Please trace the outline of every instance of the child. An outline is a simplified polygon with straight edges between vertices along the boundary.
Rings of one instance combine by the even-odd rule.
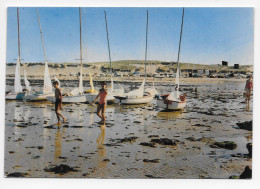
[[[58,87],[59,84],[58,81],[54,81],[53,84],[54,89],[55,87],[55,100],[56,98],[55,105],[55,111],[58,121],[57,125],[60,125],[61,124],[60,117],[60,115],[63,119],[63,123],[67,122],[66,121],[65,117],[60,113],[59,112],[59,111],[62,107],[62,95],[60,89]]]
[[[107,88],[106,82],[102,82],[101,84],[102,88],[99,90],[99,94],[98,95],[95,99],[91,104],[92,106],[98,98],[100,98],[99,103],[97,109],[97,114],[101,119],[100,123],[105,123],[105,112],[107,103],[106,99],[108,91],[107,89],[111,87],[112,86],[108,87]],[[101,116],[101,112],[102,110],[102,114]]]

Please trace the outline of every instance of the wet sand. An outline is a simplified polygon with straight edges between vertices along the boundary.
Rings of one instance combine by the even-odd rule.
[[[104,178],[226,178],[232,176],[239,176],[244,170],[246,166],[252,167],[252,159],[248,156],[247,143],[252,142],[252,131],[240,129],[236,123],[252,120],[252,111],[245,111],[245,105],[243,96],[244,82],[212,83],[201,85],[187,84],[180,89],[187,92],[187,106],[183,112],[164,112],[156,107],[155,100],[151,104],[134,106],[109,105],[106,113],[107,121],[106,125],[98,125],[99,118],[95,115],[96,108],[87,104],[63,104],[62,112],[69,122],[58,126],[53,125],[57,122],[54,112],[54,105],[47,102],[37,102],[39,103],[6,101],[5,148],[5,176],[15,173],[19,176],[30,177],[63,177]],[[217,147],[214,142],[233,141],[237,146],[234,150]],[[161,93],[166,93],[170,91],[170,87],[157,83],[156,88]],[[67,82],[66,87],[75,86],[73,82]],[[163,140],[157,139],[164,139],[173,145],[164,145]],[[123,85],[126,90],[130,89],[130,85]],[[194,87],[198,87],[198,95],[194,91]]]

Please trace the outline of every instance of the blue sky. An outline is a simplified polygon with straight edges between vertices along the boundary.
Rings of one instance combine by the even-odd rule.
[[[185,8],[185,12],[182,44],[180,61],[207,64],[219,64],[223,60],[229,61],[231,65],[236,63],[243,64],[253,64],[253,50],[254,42],[253,33],[254,29],[253,22],[253,8]],[[104,14],[105,9],[107,14],[112,60],[144,60],[145,46],[146,12],[147,8],[82,8],[83,62],[89,62],[108,61],[108,55]],[[79,56],[79,12],[78,8],[38,8],[40,16],[47,57],[49,62],[78,62]],[[178,46],[182,12],[182,8],[148,8],[149,12],[148,55],[148,60],[176,61],[177,57]],[[44,57],[36,11],[36,8],[19,8],[20,23],[21,57],[24,62],[40,62],[44,61]],[[18,55],[17,44],[17,21],[16,8],[8,8],[7,37],[7,62],[14,62]]]

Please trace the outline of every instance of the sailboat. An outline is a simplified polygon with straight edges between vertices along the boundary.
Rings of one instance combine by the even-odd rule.
[[[178,54],[177,63],[176,78],[175,83],[175,87],[171,93],[169,94],[163,95],[162,94],[158,100],[157,98],[157,105],[158,107],[170,110],[182,110],[186,105],[186,95],[180,95],[179,88],[179,71],[180,73],[179,65],[180,51],[181,47],[182,33],[183,29],[184,13],[184,9],[183,7],[182,18],[181,29],[180,36]]]
[[[80,71],[79,86],[78,88],[74,88],[67,96],[63,97],[62,103],[79,103],[86,102],[86,96],[83,92],[83,81],[82,74],[83,70],[82,55],[82,42],[81,19],[81,8],[79,8],[79,12],[80,28],[80,58],[81,64]]]
[[[49,75],[49,71],[47,59],[45,50],[43,37],[42,32],[40,21],[38,9],[36,8],[37,15],[39,24],[40,31],[42,43],[44,53],[45,61],[44,79],[44,84],[42,92],[37,93],[33,94],[30,94],[23,97],[23,100],[26,101],[43,101],[47,99],[46,97],[49,96],[54,96],[54,94],[52,90],[52,85],[51,80]]]
[[[145,92],[146,73],[147,57],[147,47],[148,29],[148,9],[147,12],[147,16],[146,33],[146,40],[145,57],[145,77],[142,83],[138,89],[136,90],[131,91],[122,95],[115,96],[115,101],[116,103],[133,105],[136,104],[143,104],[151,102],[153,99],[154,95],[149,92]]]
[[[109,57],[110,65],[111,82],[111,86],[108,90],[107,101],[109,103],[114,102],[115,98],[114,96],[123,95],[124,93],[124,89],[120,86],[119,90],[114,88],[113,77],[112,65],[110,49],[109,37],[107,21],[106,11],[104,11],[105,21],[106,25],[107,41]]]
[[[23,96],[27,93],[23,91],[21,83],[20,68],[20,62],[21,64],[20,55],[20,38],[19,21],[19,8],[17,8],[17,14],[18,38],[18,56],[16,66],[15,73],[14,90],[6,94],[6,100],[22,100]]]

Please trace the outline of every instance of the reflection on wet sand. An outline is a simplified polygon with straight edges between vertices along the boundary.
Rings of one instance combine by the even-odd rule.
[[[182,111],[162,111],[158,112],[156,116],[161,119],[175,119],[179,118],[183,116]]]
[[[104,124],[100,126],[100,130],[101,132],[96,141],[97,145],[97,161],[96,168],[93,170],[97,170],[91,173],[100,177],[104,178],[106,177],[106,173],[105,169],[108,161],[107,160],[109,159],[106,159],[106,147],[103,145],[105,140],[105,133],[106,125]]]
[[[54,163],[57,164],[60,159],[62,151],[62,145],[61,147],[62,141],[62,137],[65,132],[66,128],[63,127],[61,132],[60,126],[59,126],[56,133],[55,142],[54,160]]]

